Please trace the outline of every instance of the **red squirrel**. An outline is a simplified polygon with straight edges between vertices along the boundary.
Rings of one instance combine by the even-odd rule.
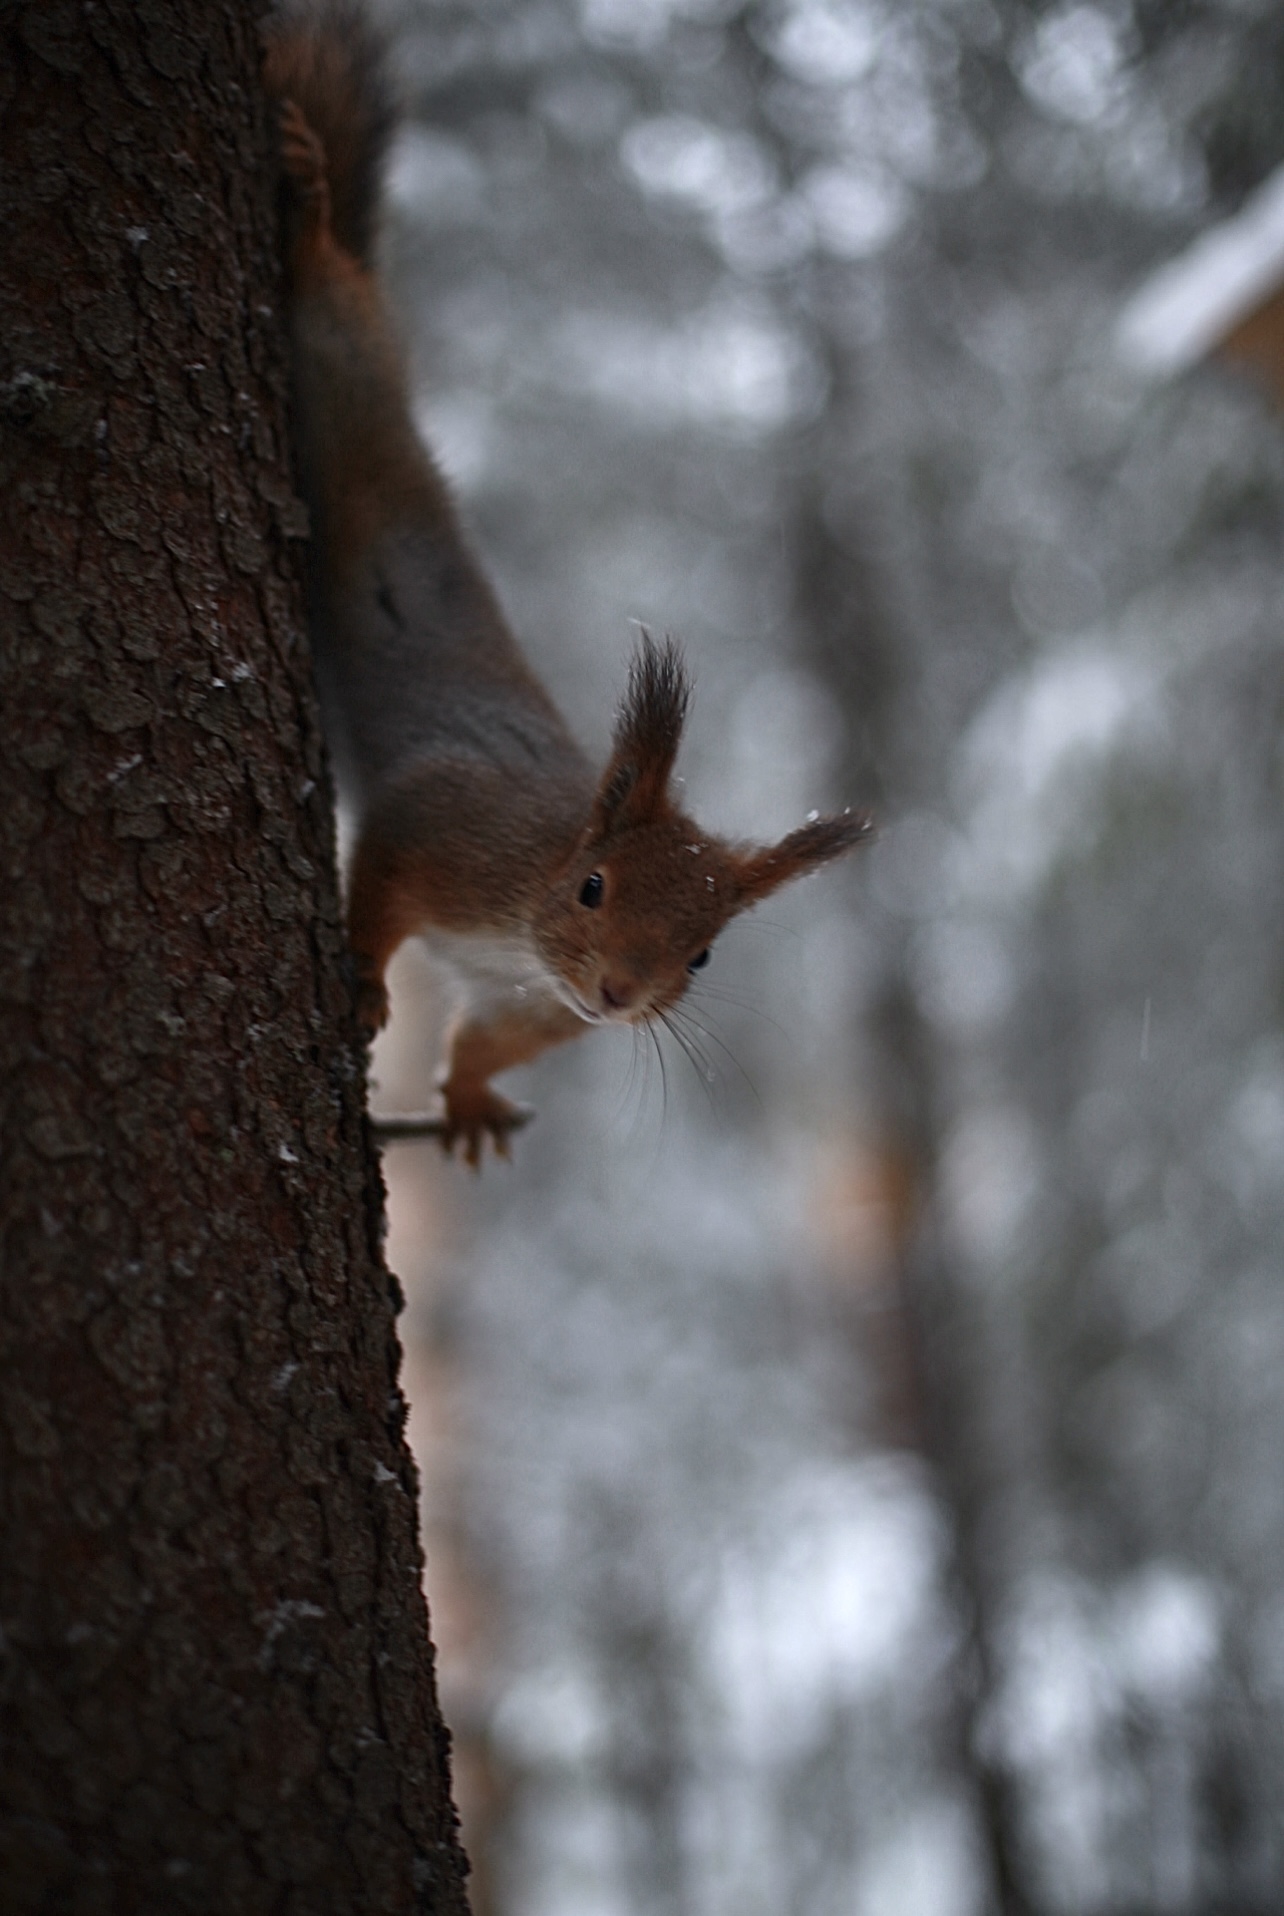
[[[444,1145],[477,1166],[487,1134],[503,1156],[520,1109],[491,1088],[491,1077],[599,1024],[641,1024],[678,1003],[726,922],[787,882],[853,847],[870,829],[862,814],[815,817],[772,847],[737,846],[711,836],[675,806],[670,781],[690,695],[679,650],[643,637],[634,655],[606,769],[596,773],[521,651],[462,532],[449,492],[412,421],[406,370],[373,259],[382,165],[394,125],[377,37],[354,6],[332,3],[278,14],[267,29],[265,83],[279,105],[286,198],[286,256],[301,485],[311,514],[310,613],[327,734],[341,792],[357,818],[346,905],[363,1024],[372,1032],[386,1021],[385,967],[404,939],[423,937],[459,988],[441,1077]]]

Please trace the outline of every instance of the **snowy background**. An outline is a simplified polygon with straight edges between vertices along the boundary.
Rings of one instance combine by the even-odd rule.
[[[692,994],[699,1057],[599,1033],[513,1080],[539,1117],[478,1181],[421,1145],[389,1149],[393,1262],[409,1288],[407,1376],[425,1482],[428,1582],[480,1916],[1031,1916],[1278,1911],[1284,1904],[1284,821],[1284,438],[1265,397],[1215,365],[1161,378],[1121,348],[1119,318],[1149,274],[1230,213],[1284,158],[1284,16],[1267,0],[1032,5],[1013,0],[406,0],[382,6],[411,119],[393,155],[386,259],[414,361],[419,409],[519,633],[587,745],[603,752],[636,621],[681,638],[698,683],[683,771],[695,815],[733,836],[775,836],[816,808],[872,804],[879,840],[727,932]],[[434,1067],[432,981],[405,952],[376,1104],[422,1106]]]

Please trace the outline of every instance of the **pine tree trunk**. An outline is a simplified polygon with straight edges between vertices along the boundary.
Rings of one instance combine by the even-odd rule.
[[[297,583],[301,547],[289,471],[272,147],[250,0],[39,0],[0,8],[0,1015],[0,1341],[0,1911],[462,1913],[465,1902],[419,1572],[414,1470],[403,1438],[393,1282],[380,1261],[381,1192],[363,1121],[363,1077],[337,914],[331,824]]]

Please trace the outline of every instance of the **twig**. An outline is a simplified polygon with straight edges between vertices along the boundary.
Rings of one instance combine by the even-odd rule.
[[[378,1144],[434,1138],[441,1139],[447,1134],[443,1116],[424,1113],[407,1113],[379,1116],[371,1114],[369,1121],[373,1135]],[[505,1133],[519,1129],[528,1123],[535,1113],[523,1108],[502,1120],[502,1128]]]

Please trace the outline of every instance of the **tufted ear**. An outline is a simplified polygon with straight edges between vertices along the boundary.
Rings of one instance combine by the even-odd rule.
[[[849,851],[873,830],[870,815],[848,811],[843,814],[812,819],[774,845],[736,856],[736,880],[740,910],[749,908],[786,883]]]
[[[644,822],[666,808],[669,782],[689,704],[691,685],[676,644],[668,639],[659,647],[644,630],[631,663],[627,689],[617,718],[612,754],[598,789],[593,820],[594,836],[601,836],[624,825]]]

